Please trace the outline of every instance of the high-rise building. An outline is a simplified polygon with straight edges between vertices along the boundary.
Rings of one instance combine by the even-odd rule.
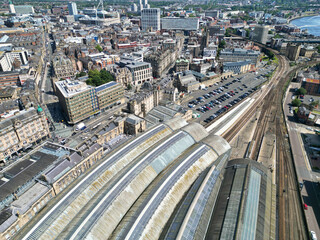
[[[68,5],[69,15],[78,15],[78,13],[77,6],[75,2],[69,2]]]
[[[253,40],[254,40],[263,44],[266,44],[268,36],[269,27],[268,26],[264,26],[258,25],[256,26],[255,26],[253,34]]]
[[[143,1],[144,8],[148,8],[146,7],[148,4],[148,0],[143,0]]]
[[[137,12],[138,10],[138,8],[136,4],[134,2],[131,6],[131,11],[133,12]]]
[[[141,13],[143,9],[143,5],[142,0],[139,0],[139,10]]]
[[[15,8],[11,0],[9,2],[9,7],[10,13],[15,14],[13,13],[17,13],[15,11]]]
[[[150,8],[148,9],[143,9],[141,13],[142,23],[142,30],[145,31],[147,30],[158,31],[160,30],[160,9],[158,8]]]

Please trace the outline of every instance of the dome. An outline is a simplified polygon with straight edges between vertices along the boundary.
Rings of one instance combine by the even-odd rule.
[[[39,105],[37,109],[38,112],[42,112],[43,110]]]

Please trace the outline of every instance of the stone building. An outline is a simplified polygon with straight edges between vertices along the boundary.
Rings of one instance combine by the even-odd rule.
[[[175,68],[176,72],[181,72],[189,70],[189,61],[186,59],[177,59],[176,61]]]
[[[125,67],[123,68],[118,67],[118,66],[115,65],[110,68],[109,69],[109,70],[114,77],[115,77],[115,81],[121,84],[125,87],[127,87],[129,85],[133,86],[132,85],[132,75],[129,69]]]
[[[199,89],[200,83],[196,78],[191,72],[185,72],[181,74],[178,74],[176,78],[175,85],[178,89],[179,91],[184,92],[189,92],[194,91]]]
[[[0,157],[1,161],[5,161],[10,156],[20,150],[28,148],[36,142],[38,142],[44,139],[50,135],[48,124],[45,115],[43,111],[39,106],[37,110],[32,107],[31,109],[21,111],[17,114],[0,122]]]
[[[59,194],[69,185],[91,167],[102,157],[103,151],[102,146],[94,142],[84,142],[76,149],[69,148],[65,146],[61,146],[57,144],[46,142],[31,153],[25,156],[21,161],[4,172],[3,176],[6,180],[5,184],[0,184],[0,214],[1,218],[0,229],[0,239],[8,239],[13,237],[20,229],[34,218],[48,203],[52,198]]]
[[[301,48],[300,53],[299,55],[304,57],[311,58],[313,54],[317,52],[316,49],[311,46],[305,46]]]
[[[5,101],[15,99],[17,98],[17,88],[11,87],[7,87],[5,88],[0,88],[0,102],[3,101]]]
[[[154,107],[158,105],[160,100],[162,99],[162,92],[159,90],[143,90],[138,93],[132,98],[129,100],[128,105],[129,112],[134,114],[140,117],[145,117],[148,112]]]
[[[130,72],[132,77],[132,85],[137,89],[139,89],[144,83],[149,82],[147,83],[152,83],[152,69],[151,64],[146,62],[130,61],[121,61],[120,63],[119,61],[119,66],[123,68],[124,67],[128,69],[129,69]]]
[[[125,130],[126,133],[131,135],[135,135],[141,132],[145,131],[146,127],[146,123],[144,119],[131,114],[126,119],[124,124]]]
[[[301,45],[291,44],[289,43],[287,46],[286,51],[286,55],[290,61],[296,61],[298,58],[300,53],[301,47]]]
[[[164,51],[158,51],[150,54],[144,57],[144,61],[150,63],[151,63],[153,76],[157,78],[161,77],[161,76],[165,70],[166,70],[176,61],[177,57],[177,52],[176,50],[168,49]]]
[[[53,62],[53,67],[55,74],[55,75],[58,79],[65,78],[69,78],[74,76],[74,72],[73,65],[71,60],[61,55],[57,55],[59,56],[54,57]]]

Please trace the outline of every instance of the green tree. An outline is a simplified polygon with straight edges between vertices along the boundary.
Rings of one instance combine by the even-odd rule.
[[[130,90],[132,89],[132,87],[130,83],[127,84],[127,89]]]
[[[103,50],[102,48],[98,43],[95,48],[100,52],[104,51]]]
[[[311,109],[312,110],[319,105],[319,101],[317,100],[318,101],[314,101],[309,104],[309,105]]]
[[[320,53],[320,45],[317,46],[318,53]]]
[[[249,38],[250,32],[250,30],[249,29],[245,29],[246,33],[246,37]]]
[[[96,75],[100,75],[100,74],[99,70],[95,69],[94,70],[90,70],[88,74],[88,77],[91,78]]]
[[[298,94],[296,95],[305,95],[307,93],[306,89],[305,89],[301,87],[301,88],[298,89],[296,93]]]
[[[278,34],[279,33],[275,34],[274,38],[278,39],[279,38],[283,38]]]
[[[225,40],[221,40],[218,46],[218,48],[225,48],[226,44]]]
[[[292,105],[298,107],[301,105],[301,101],[300,100],[296,98],[297,99],[292,100]]]
[[[104,69],[103,69],[100,71],[99,72],[96,68],[95,70],[90,70],[88,74],[89,79],[85,82],[89,85],[95,86],[99,86],[103,84],[107,83],[111,81],[114,81],[114,76],[109,72]]]

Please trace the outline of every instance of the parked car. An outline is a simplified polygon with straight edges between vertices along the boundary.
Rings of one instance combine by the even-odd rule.
[[[317,237],[315,232],[314,231],[310,231],[311,237],[312,240],[317,240]]]

